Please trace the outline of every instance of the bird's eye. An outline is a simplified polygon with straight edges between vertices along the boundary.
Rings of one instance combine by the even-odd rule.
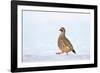
[[[63,33],[63,28],[62,31]]]

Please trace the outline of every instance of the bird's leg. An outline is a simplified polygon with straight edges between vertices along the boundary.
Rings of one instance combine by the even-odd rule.
[[[62,50],[61,52],[57,52],[56,54],[60,54],[64,53]]]
[[[66,52],[66,55],[68,55],[68,52]]]
[[[66,53],[67,55],[69,54],[67,53]]]

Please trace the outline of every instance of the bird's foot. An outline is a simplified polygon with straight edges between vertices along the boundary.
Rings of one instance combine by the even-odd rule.
[[[68,53],[65,54],[68,55]]]
[[[64,52],[58,52],[55,54],[62,54]]]

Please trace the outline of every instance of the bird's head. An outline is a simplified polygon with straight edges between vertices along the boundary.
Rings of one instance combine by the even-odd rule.
[[[59,30],[59,31],[64,32],[65,32],[65,28],[63,27],[62,26]]]

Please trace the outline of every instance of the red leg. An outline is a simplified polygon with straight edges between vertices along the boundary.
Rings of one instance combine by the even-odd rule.
[[[67,53],[66,53],[67,55],[69,54]]]
[[[55,54],[61,54],[65,52],[63,52],[58,52]]]

